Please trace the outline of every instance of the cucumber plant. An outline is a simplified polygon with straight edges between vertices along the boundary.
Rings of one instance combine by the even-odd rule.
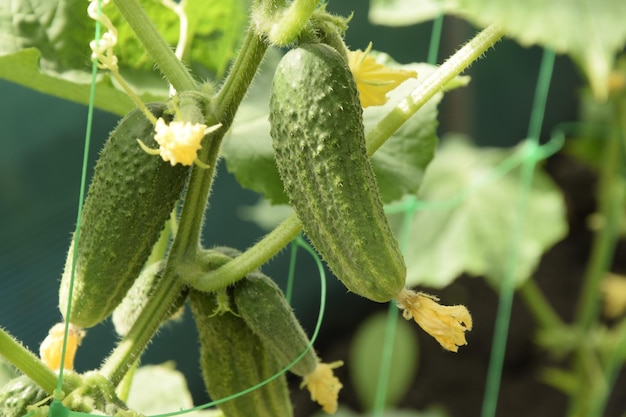
[[[331,371],[341,362],[323,363],[279,287],[259,269],[303,231],[337,278],[348,290],[378,303],[394,302],[447,350],[455,351],[467,342],[464,334],[472,328],[472,320],[465,306],[441,306],[437,297],[406,288],[407,264],[383,208],[386,183],[379,178],[370,159],[420,108],[457,81],[456,77],[506,33],[500,25],[490,25],[419,84],[401,91],[399,101],[379,112],[375,125],[366,135],[363,108],[366,94],[376,96],[376,104],[387,102],[387,93],[408,77],[364,52],[350,51],[342,39],[351,18],[333,15],[317,0],[253,0],[244,14],[246,31],[226,77],[221,72],[231,55],[208,69],[195,62],[202,44],[228,28],[216,28],[210,33],[200,33],[207,5],[193,2],[164,2],[180,16],[180,44],[175,53],[150,18],[154,5],[141,6],[138,0],[114,0],[116,9],[90,6],[90,15],[106,27],[106,34],[92,43],[95,58],[125,93],[100,80],[95,84],[126,105],[111,103],[106,107],[125,115],[101,151],[69,251],[59,290],[59,307],[65,321],[82,336],[82,328],[94,327],[112,315],[121,339],[97,371],[79,374],[60,366],[57,386],[55,372],[0,329],[0,352],[24,373],[0,390],[2,412],[13,417],[29,412],[56,417],[73,410],[123,416],[136,415],[125,399],[123,386],[154,334],[188,300],[198,332],[202,374],[209,395],[225,416],[294,416],[285,373],[288,369],[298,375],[325,412],[335,413],[341,384]],[[201,238],[204,217],[219,159],[229,138],[226,132],[237,129],[235,116],[270,46],[285,52],[272,76],[267,116],[272,143],[269,170],[254,174],[256,180],[276,168],[271,199],[289,203],[295,212],[257,243],[243,252],[226,248],[206,248]],[[117,53],[122,64],[137,39],[169,84],[168,98],[146,106],[123,76],[137,70],[119,71]],[[51,358],[65,358],[64,352],[51,352]],[[52,397],[51,405],[41,405],[47,394]],[[211,74],[210,84],[196,81]],[[129,45],[115,45],[119,35]],[[174,24],[159,25],[167,33]],[[186,31],[197,35],[188,43]],[[26,408],[34,404],[40,406],[36,412]],[[169,218],[172,229],[163,230]],[[405,194],[416,193],[417,184]]]

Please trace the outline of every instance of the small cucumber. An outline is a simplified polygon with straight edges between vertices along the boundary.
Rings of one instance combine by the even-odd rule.
[[[278,65],[271,88],[270,121],[276,163],[287,194],[310,240],[333,272],[350,291],[378,302],[385,302],[394,298],[404,287],[406,274],[404,259],[384,213],[376,182],[366,150],[361,106],[355,82],[346,63],[336,50],[324,44],[304,44],[286,53]]]
[[[27,414],[27,407],[41,401],[46,398],[48,394],[24,374],[9,381],[0,388],[0,416],[5,417],[22,417]]]
[[[153,139],[154,127],[139,109],[134,109],[122,120],[111,134],[100,155],[84,206],[81,220],[80,241],[77,256],[72,308],[69,321],[75,325],[85,328],[94,326],[110,315],[137,278],[185,185],[189,167],[180,165],[172,166],[157,156],[146,154],[137,143],[137,138],[151,148],[159,147]],[[68,254],[60,288],[59,307],[62,314],[66,314],[74,251],[73,240]],[[166,115],[167,103],[148,104],[149,109],[157,118],[172,119]]]
[[[191,290],[189,298],[200,341],[200,358],[203,377],[208,392],[213,400],[218,400],[243,391],[275,375],[282,369],[272,354],[246,324],[244,320],[230,312],[218,313],[218,303],[216,295]],[[289,397],[286,379],[283,374],[270,382],[244,395],[217,405],[226,417],[291,417],[293,412]]]
[[[286,300],[283,293],[272,279],[258,272],[254,272],[233,286],[232,290],[234,302],[237,312],[246,323],[270,350],[282,367],[288,366],[305,351],[310,341]],[[289,370],[295,374],[303,377],[312,373],[320,362],[313,349],[309,349],[305,355]]]

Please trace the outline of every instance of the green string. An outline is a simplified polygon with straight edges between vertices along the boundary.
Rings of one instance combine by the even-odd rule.
[[[381,354],[381,360],[379,369],[376,392],[372,411],[373,417],[383,417],[385,409],[387,394],[387,389],[391,375],[392,359],[398,320],[398,309],[394,303],[389,303],[387,314],[383,348]],[[400,248],[404,253],[408,245],[408,241],[410,236],[410,224],[414,211],[417,206],[417,199],[413,196],[409,196],[406,201],[409,205],[404,207],[402,234],[400,238]],[[441,37],[443,21],[443,14],[441,14],[434,20],[431,33],[428,57],[428,63],[432,65],[436,64]]]
[[[67,345],[70,325],[69,318],[71,313],[76,264],[77,259],[81,228],[81,221],[86,185],[87,171],[90,145],[96,86],[96,80],[98,68],[97,63],[97,58],[92,58],[92,74],[87,117],[87,124],[85,134],[80,188],[79,195],[76,225],[72,258],[72,265],[65,324],[60,367],[57,385],[54,395],[55,398],[60,398],[62,394],[62,386]],[[99,42],[101,35],[101,23],[97,21],[95,27],[95,41]],[[101,0],[98,0],[98,14],[101,15]],[[50,415],[57,417],[56,413]]]
[[[517,221],[511,234],[511,243],[507,265],[499,292],[499,301],[486,386],[481,415],[483,417],[491,417],[495,416],[506,345],[508,331],[515,288],[515,280],[517,265],[519,260],[520,244],[527,218],[527,204],[537,161],[537,156],[532,154],[522,163],[520,179],[520,190],[517,211]],[[539,148],[539,140],[554,63],[555,55],[552,50],[544,50],[531,116],[526,144],[531,150]]]
[[[273,381],[283,375],[304,357],[313,346],[319,334],[323,320],[326,304],[326,292],[327,292],[325,271],[321,260],[313,248],[299,235],[293,242],[294,247],[298,248],[302,248],[312,256],[317,266],[320,280],[320,305],[316,325],[312,336],[307,346],[303,352],[287,366],[279,372],[263,381],[249,388],[230,396],[188,409],[182,410],[175,412],[150,416],[151,417],[171,417],[195,411],[203,410],[240,397],[249,393]],[[293,272],[290,267],[290,274]]]

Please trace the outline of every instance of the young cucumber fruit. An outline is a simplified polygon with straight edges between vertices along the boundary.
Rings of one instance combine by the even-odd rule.
[[[203,377],[208,392],[213,400],[219,400],[246,390],[272,377],[282,369],[272,354],[246,324],[243,319],[230,312],[218,311],[217,295],[191,290],[189,298],[200,341],[200,358]],[[289,397],[286,380],[284,374],[264,385],[235,399],[218,404],[225,417],[291,417],[293,412]]]
[[[296,359],[307,349],[310,342],[279,287],[267,276],[258,272],[254,272],[233,286],[232,291],[234,302],[238,313],[248,326],[263,342],[283,367],[290,365]],[[317,355],[311,347],[303,357],[290,368],[290,372],[303,377],[309,375],[315,370],[319,362]]]
[[[374,175],[366,152],[362,111],[355,82],[347,64],[336,50],[324,44],[304,44],[286,53],[278,65],[271,88],[270,120],[276,163],[287,194],[310,240],[333,272],[349,290],[377,302],[385,302],[394,298],[404,287],[406,272],[404,260],[385,216]]]
[[[180,165],[172,166],[157,156],[146,154],[137,143],[137,138],[150,147],[159,147],[154,140],[154,126],[138,108],[126,115],[111,134],[100,155],[82,212],[79,246],[77,252],[72,308],[69,321],[75,325],[86,328],[94,326],[110,315],[137,278],[184,187],[189,167]],[[60,311],[65,316],[67,308],[74,253],[74,239],[69,250],[60,288]],[[168,121],[166,103],[147,105],[156,118],[162,117]]]

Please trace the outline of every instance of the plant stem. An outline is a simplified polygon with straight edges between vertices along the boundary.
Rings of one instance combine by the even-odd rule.
[[[186,280],[181,274],[187,264],[195,262],[200,244],[200,237],[204,214],[214,175],[222,139],[231,124],[237,109],[251,82],[268,46],[250,29],[235,63],[223,87],[215,99],[214,114],[207,115],[207,124],[211,125],[221,121],[222,127],[204,139],[205,144],[197,157],[208,165],[208,169],[193,167],[183,206],[176,236],[172,245],[161,281],[129,332],[120,342],[103,365],[101,371],[115,386],[119,383],[129,368],[137,359],[168,313],[171,305],[180,292]]]
[[[35,355],[23,346],[3,329],[0,327],[0,355],[6,359],[26,375],[49,394],[53,393],[57,387],[57,382],[58,376],[49,368]],[[66,377],[63,381],[62,389],[66,394],[76,388],[76,382],[74,378],[67,379]]]
[[[295,41],[313,13],[319,3],[319,0],[294,0],[286,11],[280,17],[279,22],[272,25],[267,35],[271,42],[278,46],[285,46]]]
[[[198,156],[199,160],[206,161],[210,165],[210,169],[203,169],[194,166],[189,183],[188,188],[180,218],[178,234],[181,238],[175,240],[171,256],[178,257],[177,251],[181,251],[181,256],[187,260],[194,258],[200,244],[203,219],[206,206],[223,137],[231,125],[237,110],[250,84],[267,49],[267,45],[263,41],[253,30],[249,29],[234,64],[223,86],[216,97],[213,108],[215,120],[206,122],[210,125],[220,122],[223,126],[204,141],[209,145],[202,148]],[[178,247],[178,241],[182,247]]]
[[[414,114],[429,100],[436,94],[442,90],[445,85],[467,68],[503,36],[503,31],[498,26],[492,25],[483,30],[452,56],[418,86],[408,97],[403,100],[378,123],[369,133],[367,139],[367,148],[369,156],[373,155],[396,130]]]
[[[574,358],[574,367],[580,380],[579,390],[570,396],[569,416],[580,415],[599,416],[609,395],[609,386],[616,364],[608,362],[600,377],[590,372],[587,363],[594,359],[595,352],[589,348],[586,338],[593,326],[598,320],[600,304],[600,282],[610,268],[620,233],[626,192],[626,184],[622,176],[624,161],[624,145],[623,141],[626,136],[626,122],[624,117],[626,106],[616,97],[613,110],[613,134],[606,139],[602,167],[600,173],[598,191],[599,210],[604,223],[594,238],[591,255],[585,275],[580,297],[576,320],[581,336],[581,342]],[[593,389],[589,389],[589,383]]]
[[[535,320],[536,324],[544,330],[549,331],[564,326],[563,322],[550,304],[533,279],[529,278],[517,289],[524,302]]]
[[[506,347],[506,343],[515,289],[515,278],[517,273],[522,240],[528,215],[528,203],[538,156],[534,154],[525,159],[522,165],[519,180],[519,191],[515,215],[516,219],[511,230],[510,248],[505,271],[500,284],[498,309],[496,315],[495,326],[484,397],[481,412],[482,417],[495,417]],[[529,123],[527,143],[535,148],[535,153],[539,145],[540,134],[552,75],[555,57],[554,51],[544,50],[533,102],[533,109]]]
[[[220,121],[226,130],[231,126],[233,120],[238,107],[246,93],[256,73],[260,63],[268,47],[262,38],[251,28],[249,28],[243,42],[242,46],[225,82],[220,90],[216,99],[215,111]]]
[[[283,222],[254,245],[239,256],[222,266],[200,278],[197,281],[189,283],[195,288],[202,291],[214,291],[225,287],[244,277],[249,273],[258,268],[274,256],[294,239],[302,229],[302,225],[296,215],[292,214]]]
[[[603,220],[603,225],[594,238],[591,255],[585,274],[577,311],[576,322],[584,332],[588,330],[597,319],[599,308],[600,291],[599,286],[601,280],[610,267],[614,251],[620,232],[619,224],[624,205],[624,185],[619,176],[623,161],[623,153],[619,138],[611,137],[606,140],[599,181],[599,211]]]
[[[148,17],[137,0],[113,0],[117,7],[143,45],[162,73],[171,85],[179,92],[184,91],[196,90],[198,86],[185,66],[179,61],[170,47],[160,34],[154,25]]]

